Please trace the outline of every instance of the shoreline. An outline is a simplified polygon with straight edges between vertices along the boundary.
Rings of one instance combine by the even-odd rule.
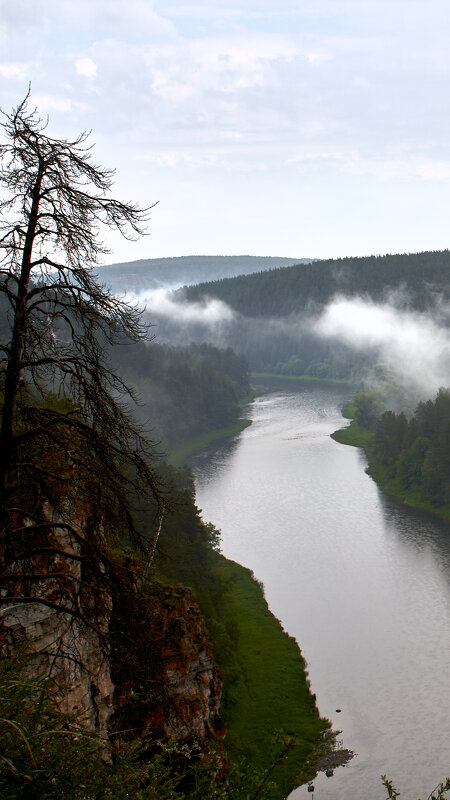
[[[450,523],[450,510],[448,507],[438,508],[434,508],[429,504],[411,495],[397,493],[394,488],[387,482],[381,476],[377,474],[377,464],[371,464],[370,451],[370,444],[373,434],[366,429],[360,426],[349,416],[345,412],[345,405],[343,416],[351,420],[349,425],[339,429],[330,434],[331,438],[335,441],[346,446],[351,446],[359,448],[363,450],[367,459],[367,463],[366,472],[384,494],[401,504],[416,511],[430,516],[446,523]]]
[[[213,430],[183,442],[168,454],[165,460],[173,466],[180,467],[187,463],[189,458],[211,444],[236,435],[240,433],[252,424],[252,421],[247,419],[238,419],[235,423],[224,428]]]
[[[273,382],[280,382],[302,384],[310,386],[311,384],[316,385],[331,386],[347,388],[355,390],[359,384],[355,380],[334,378],[328,377],[321,377],[306,375],[285,375],[277,373],[268,373],[255,371],[250,373],[250,380],[262,381],[267,380]]]
[[[342,748],[343,749],[332,750],[327,753],[324,753],[319,759],[317,766],[317,772],[328,772],[338,768],[346,766],[357,754],[350,749]]]

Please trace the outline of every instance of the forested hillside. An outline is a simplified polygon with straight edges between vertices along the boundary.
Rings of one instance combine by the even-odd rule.
[[[153,439],[159,441],[163,450],[171,449],[185,440],[216,429],[225,428],[237,420],[239,413],[239,404],[250,392],[248,365],[245,357],[236,355],[230,348],[222,350],[205,343],[180,347],[142,342],[117,345],[111,352],[112,363],[124,378],[137,389],[140,405],[138,410],[141,417],[150,426]]]
[[[316,310],[325,305],[335,294],[368,296],[377,301],[385,300],[390,292],[397,291],[399,301],[402,294],[404,303],[418,310],[424,310],[433,304],[438,293],[446,302],[450,297],[450,250],[411,254],[376,256],[319,261],[307,265],[282,268],[259,274],[220,280],[187,288],[186,297],[192,300],[205,295],[219,298],[240,314],[250,317],[287,317],[295,313]]]
[[[355,333],[355,341],[344,341],[333,335],[323,335],[315,326],[322,313],[336,297],[357,298],[387,305],[395,309],[429,312],[433,317],[442,312],[450,298],[450,251],[439,252],[338,259],[276,269],[256,274],[224,279],[180,289],[174,296],[182,309],[194,303],[200,319],[202,309],[219,300],[228,314],[223,313],[216,325],[189,324],[178,319],[174,309],[169,316],[159,315],[158,306],[153,307],[149,319],[157,322],[159,338],[168,342],[209,341],[222,347],[230,346],[248,359],[251,370],[288,375],[300,375],[357,380],[364,376],[377,361],[376,349],[362,349]]]

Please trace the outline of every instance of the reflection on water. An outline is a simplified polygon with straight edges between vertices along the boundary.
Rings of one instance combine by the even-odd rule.
[[[197,486],[197,499],[205,517],[222,530],[224,554],[252,568],[265,585],[268,602],[287,630],[296,637],[309,664],[312,689],[317,695],[320,709],[342,732],[343,744],[359,753],[349,766],[336,771],[331,780],[322,775],[315,781],[315,797],[338,800],[363,796],[369,800],[381,800],[384,796],[379,774],[386,773],[401,787],[403,797],[426,796],[450,771],[450,534],[450,527],[404,507],[382,495],[365,471],[365,457],[359,450],[335,443],[328,434],[345,423],[339,411],[347,396],[339,391],[309,388],[296,391],[275,392],[257,399],[248,410],[254,425],[224,445],[198,457],[192,464]],[[291,795],[297,800],[308,795],[302,786]]]

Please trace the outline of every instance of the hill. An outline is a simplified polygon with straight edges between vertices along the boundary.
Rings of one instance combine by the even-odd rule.
[[[347,296],[364,295],[376,301],[385,300],[389,293],[396,292],[398,301],[401,294],[406,304],[418,310],[424,310],[434,304],[437,294],[445,301],[450,300],[450,250],[418,253],[336,259],[273,269],[264,273],[222,279],[188,288],[184,296],[190,300],[198,300],[201,296],[216,297],[226,303],[234,310],[247,317],[283,317],[306,310],[312,306],[319,308],[326,304],[335,294],[342,294]]]
[[[131,262],[125,262],[102,266],[96,269],[101,280],[112,287],[113,291],[137,293],[145,289],[154,288],[161,285],[191,285],[207,281],[213,281],[223,278],[264,271],[296,264],[310,263],[312,259],[306,259],[239,255],[235,256],[191,256],[143,259]]]
[[[363,347],[356,337],[350,342],[332,335],[326,337],[318,334],[315,324],[325,307],[337,296],[367,300],[401,311],[426,312],[429,319],[438,319],[446,326],[444,310],[450,304],[450,250],[417,253],[375,256],[318,261],[208,282],[178,290],[173,295],[180,305],[180,314],[171,307],[169,316],[154,306],[148,319],[158,325],[158,339],[172,342],[208,340],[221,347],[231,347],[247,358],[252,370],[281,374],[358,380],[367,373],[377,360],[377,348]],[[212,307],[219,300],[223,320],[215,328],[184,323],[181,311],[190,305],[200,316],[202,309]]]

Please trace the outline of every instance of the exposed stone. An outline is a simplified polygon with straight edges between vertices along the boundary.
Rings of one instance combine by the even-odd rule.
[[[83,520],[79,519],[71,522],[73,533],[66,528],[55,528],[45,542],[60,552],[36,557],[27,563],[27,574],[34,574],[34,579],[23,578],[17,567],[9,571],[9,579],[2,590],[2,600],[10,599],[9,604],[3,605],[0,618],[0,642],[2,655],[7,655],[24,646],[29,658],[27,670],[33,674],[40,673],[52,680],[54,687],[54,698],[61,711],[77,713],[90,729],[97,729],[106,739],[109,720],[113,711],[112,701],[114,688],[105,652],[112,602],[108,592],[98,584],[88,585],[83,579],[83,562],[79,560],[80,548],[75,533],[83,534]],[[55,522],[54,517],[47,508],[48,521]],[[25,598],[35,598],[35,602],[23,602]]]
[[[0,611],[0,651],[6,656],[25,644],[31,657],[28,668],[31,672],[44,674],[53,680],[55,701],[63,712],[76,712],[89,728],[98,730],[106,741],[108,729],[142,731],[149,725],[157,738],[173,736],[179,741],[205,741],[224,737],[225,730],[219,714],[221,695],[221,681],[214,664],[205,622],[189,589],[158,584],[143,584],[138,564],[129,564],[127,570],[116,569],[106,576],[100,559],[92,572],[92,563],[81,558],[80,538],[86,531],[86,518],[78,514],[77,520],[71,522],[72,528],[55,528],[46,540],[57,552],[36,557],[27,566],[27,573],[35,575],[32,581],[23,577],[24,567],[11,569],[1,596],[9,601]],[[97,530],[89,534],[101,543],[103,531]],[[32,596],[36,602],[24,602],[24,598]],[[56,521],[47,508],[48,520]],[[64,612],[65,607],[75,613]]]
[[[224,736],[225,730],[219,712],[221,697],[221,680],[214,665],[208,636],[203,618],[189,589],[154,585],[135,595],[134,614],[127,616],[127,637],[124,636],[122,612],[120,608],[113,612],[112,626],[116,626],[115,640],[116,646],[113,650],[113,675],[116,688],[114,699],[116,710],[115,724],[121,727],[131,720],[142,729],[149,725],[156,735],[173,736],[180,741],[195,740],[199,742]],[[122,648],[128,648],[128,659],[119,659]],[[131,638],[135,644],[130,648]]]

